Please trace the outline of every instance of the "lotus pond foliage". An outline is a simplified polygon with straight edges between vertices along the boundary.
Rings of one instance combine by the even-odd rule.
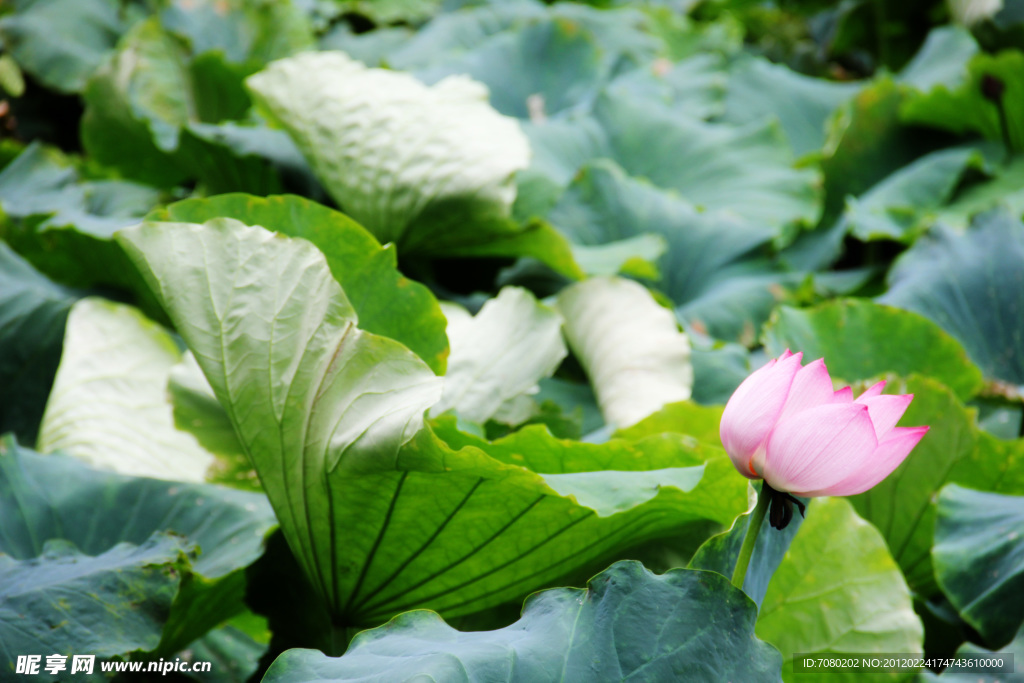
[[[288,0],[15,0],[0,7],[0,606],[0,681],[23,680],[27,657],[95,655],[96,667],[68,680],[156,680],[160,673],[109,673],[109,663],[210,662],[209,672],[175,671],[167,680],[288,683],[308,681],[864,681],[861,671],[797,673],[793,656],[1013,654],[1024,664],[1024,26],[1021,1],[792,1]],[[953,682],[993,675],[936,666],[872,673],[872,680]]]

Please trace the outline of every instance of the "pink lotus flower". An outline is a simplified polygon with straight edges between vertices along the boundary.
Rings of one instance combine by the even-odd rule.
[[[802,353],[792,354],[788,351],[753,373],[737,388],[725,408],[720,427],[721,440],[737,469],[750,479],[763,478],[774,490],[804,497],[853,495],[871,489],[898,467],[930,427],[895,427],[914,395],[881,395],[885,381],[872,386],[855,400],[849,386],[836,392],[822,358],[802,367]]]

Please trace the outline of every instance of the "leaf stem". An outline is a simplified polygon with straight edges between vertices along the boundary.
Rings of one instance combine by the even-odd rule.
[[[752,513],[731,580],[733,585],[742,590],[746,574],[755,545],[772,496],[772,489],[766,482],[762,482],[762,486],[759,494],[757,503]]]

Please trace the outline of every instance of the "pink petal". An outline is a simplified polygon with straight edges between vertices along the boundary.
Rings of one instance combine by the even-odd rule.
[[[801,367],[800,362],[802,355],[798,353],[769,363],[753,373],[737,388],[724,409],[720,427],[720,436],[724,447],[738,470],[749,478],[760,477],[749,469],[751,458],[773,428],[785,403],[795,376]]]
[[[880,395],[885,387],[887,382],[886,380],[882,380],[866,390],[857,398],[857,402],[862,402],[867,399]]]
[[[850,476],[875,450],[878,444],[867,406],[855,403],[824,405],[809,409],[779,422],[768,439],[762,475],[777,490],[790,492],[813,491],[825,488]]]
[[[889,432],[898,422],[913,399],[913,394],[905,395],[882,395],[866,398],[860,397],[857,402],[868,406],[869,414],[874,425],[878,440],[882,441]]]
[[[897,468],[928,431],[930,427],[895,428],[890,431],[887,439],[882,442],[866,462],[843,480],[822,489],[798,494],[804,496],[847,496],[862,493],[877,485]]]
[[[832,402],[834,395],[831,379],[825,365],[824,359],[817,359],[798,371],[792,383],[787,400],[778,420],[783,420],[807,409]]]
[[[834,392],[833,398],[833,402],[838,403],[853,403],[853,392],[851,387],[848,386]]]

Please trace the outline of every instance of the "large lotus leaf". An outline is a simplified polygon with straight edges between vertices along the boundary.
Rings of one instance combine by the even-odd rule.
[[[921,239],[898,259],[889,274],[889,291],[879,298],[880,302],[920,313],[937,323],[962,343],[971,358],[987,376],[1017,385],[1024,384],[1024,321],[1019,312],[1024,309],[1024,270],[1019,266],[1024,260],[1024,226],[1018,218],[997,212],[980,216],[966,233],[961,234],[939,226]]]
[[[770,356],[777,356],[787,349],[803,352],[805,361],[826,358],[831,376],[848,381],[869,379],[889,372],[904,376],[914,373],[933,377],[953,389],[960,398],[965,400],[978,392],[984,383],[981,373],[969,360],[963,346],[932,322],[915,314],[859,299],[843,299],[824,303],[808,309],[779,307],[763,332],[763,341]]]
[[[929,227],[940,209],[950,198],[966,171],[982,165],[982,156],[972,148],[952,148],[931,153],[898,170],[857,198],[847,197],[846,210],[843,219],[853,235],[862,240],[887,239],[910,243]]]
[[[725,121],[736,124],[744,124],[772,116],[779,121],[795,154],[801,156],[821,149],[826,139],[826,123],[841,104],[855,95],[863,86],[858,83],[841,83],[810,77],[796,72],[782,64],[775,64],[763,58],[748,58],[731,67],[725,104]]]
[[[355,316],[321,256],[307,241],[284,238],[222,218],[204,225],[147,223],[120,233],[124,245],[162,297],[183,338],[189,344],[257,468],[294,553],[339,624],[372,625],[414,606],[428,606],[450,615],[466,614],[508,601],[632,544],[689,529],[691,542],[702,540],[708,526],[729,523],[745,505],[744,484],[718,449],[696,449],[680,436],[596,445],[555,440],[543,427],[530,427],[494,444],[459,433],[448,420],[424,430],[399,450],[419,427],[423,411],[440,397],[438,381],[422,362],[395,342],[356,329]],[[302,336],[282,331],[300,329]]]
[[[299,196],[258,197],[244,194],[229,194],[203,199],[191,199],[174,203],[150,215],[152,220],[200,223],[219,217],[233,218],[248,225],[259,226],[282,234],[309,240],[324,254],[333,277],[342,286],[358,316],[361,329],[395,339],[414,351],[438,374],[443,373],[448,350],[444,317],[435,299],[426,287],[401,275],[397,268],[394,248],[381,246],[364,228],[343,214]]]
[[[862,681],[862,672],[793,673],[793,654],[800,653],[842,657],[844,653],[921,653],[923,644],[923,627],[913,609],[909,588],[877,528],[858,517],[849,503],[839,498],[823,498],[808,508],[807,518],[772,578],[759,613],[756,629],[757,636],[776,646],[783,654],[783,679],[787,681]],[[899,680],[905,676],[894,672],[877,676],[878,680]],[[761,533],[778,533],[769,527]]]
[[[693,381],[689,339],[679,329],[673,313],[661,306],[643,286],[633,281],[619,278],[593,278],[567,288],[558,295],[557,306],[564,320],[564,332],[570,346],[589,376],[606,422],[621,427],[631,426],[667,404],[690,399]]]
[[[987,170],[992,173],[992,177],[974,184],[959,192],[953,201],[937,212],[937,219],[944,224],[962,231],[966,229],[977,214],[993,209],[1000,208],[1015,216],[1024,216],[1024,157],[1017,156],[1006,163],[998,164]]]
[[[613,162],[602,160],[586,165],[581,169],[549,216],[552,223],[576,244],[599,245],[613,243],[643,235],[656,235],[663,238],[667,246],[665,256],[654,262],[662,276],[659,286],[675,303],[678,316],[695,328],[721,338],[736,340],[756,333],[746,327],[764,321],[778,301],[780,279],[784,282],[787,276],[752,254],[778,236],[778,231],[767,225],[741,219],[724,212],[699,211],[692,204],[673,193],[628,176]]]
[[[1012,496],[971,490],[950,484],[940,493],[935,527],[935,544],[932,550],[936,579],[944,592],[966,621],[980,633],[986,643],[996,648],[1004,646],[1011,641],[1024,622],[1024,496]]]
[[[531,0],[521,0],[516,2],[488,3],[466,6],[456,11],[439,14],[417,31],[399,41],[382,55],[382,60],[394,68],[409,70],[428,67],[433,63],[454,58],[479,47],[490,38],[501,32],[516,28],[526,22],[541,20],[548,15],[547,9],[542,3]],[[372,33],[354,37],[354,41],[364,41],[382,32],[378,29]]]
[[[975,449],[968,457],[961,459],[950,473],[949,480],[966,487],[993,492],[1016,495],[1024,495],[1024,439],[1003,440],[979,430]]]
[[[127,176],[158,186],[173,186],[187,175],[173,160],[169,153],[176,147],[178,128],[190,119],[186,93],[191,90],[187,73],[187,51],[179,41],[162,30],[155,17],[137,24],[122,39],[115,55],[96,71],[85,88],[84,96],[86,107],[81,126],[82,145],[89,154],[99,162],[118,169]]]
[[[0,172],[0,202],[7,217],[18,219],[36,218],[39,222],[32,227],[38,230],[73,227],[98,237],[107,237],[117,229],[134,224],[159,201],[159,194],[154,188],[126,181],[111,180],[83,181],[71,162],[57,151],[34,142]]]
[[[608,91],[618,98],[627,97],[661,105],[677,115],[698,119],[706,119],[723,114],[725,107],[726,90],[729,79],[723,56],[713,54],[698,54],[681,61],[673,63],[663,58],[656,59],[649,64],[629,71],[615,78],[608,86]]]
[[[570,22],[549,20],[526,25],[522,30],[502,32],[483,42],[478,48],[420,70],[417,75],[430,84],[450,75],[465,74],[486,85],[490,92],[490,101],[496,110],[506,115],[537,120],[575,109],[586,109],[591,105],[608,76],[608,65],[604,64],[599,46],[594,37]]]
[[[214,463],[214,456],[202,448],[191,434],[175,429],[171,405],[166,396],[169,371],[180,359],[180,351],[169,333],[131,307],[97,298],[86,298],[74,304],[67,320],[62,357],[40,427],[36,448],[44,452],[63,451],[96,467],[131,475],[192,482],[203,482]]]
[[[776,530],[762,520],[762,527],[755,543],[742,587],[745,593],[761,607],[773,575],[778,568],[804,521],[803,515],[795,515],[784,530]],[[715,571],[731,579],[744,540],[749,530],[752,512],[737,518],[729,530],[712,537],[701,546],[688,564],[689,568],[706,569]]]
[[[740,127],[706,123],[676,116],[628,98],[605,96],[599,99],[595,113],[607,136],[607,147],[593,155],[612,157],[631,175],[646,178],[659,187],[675,190],[683,197],[704,210],[728,210],[744,218],[776,227],[792,223],[812,225],[817,221],[820,211],[820,178],[814,170],[793,168],[791,153],[777,124],[752,124]]]
[[[973,57],[968,64],[968,77],[958,87],[950,88],[940,84],[928,91],[911,96],[901,108],[901,114],[905,121],[938,127],[957,133],[975,132],[995,141],[1007,141],[1013,151],[1024,151],[1024,53],[1012,49],[994,55],[981,53]],[[1002,90],[994,101],[989,99],[984,93],[989,90]],[[1000,86],[989,85],[996,81]]]
[[[433,16],[442,5],[441,0],[340,0],[336,3],[346,11],[357,12],[369,18],[379,24],[387,24],[402,21],[412,23],[416,23]]]
[[[988,671],[959,671],[954,667],[948,667],[939,676],[927,671],[923,673],[918,683],[1020,683],[1024,678],[1024,674]],[[981,659],[986,659],[993,655],[998,658],[1000,654],[1013,654],[1015,669],[1024,655],[1024,626],[1011,642],[996,653],[969,642],[965,643],[957,649],[956,655],[974,655]],[[1004,663],[1008,662],[1008,658],[1004,657]]]
[[[441,400],[430,409],[435,416],[453,408],[459,416],[482,424],[495,416],[503,406],[538,390],[537,382],[553,373],[567,353],[561,334],[562,319],[556,312],[541,304],[525,289],[506,287],[494,298],[487,301],[475,317],[456,305],[446,306],[448,338],[451,344],[451,353]],[[524,420],[511,420],[515,425]]]
[[[68,541],[50,540],[45,543],[37,556],[27,559],[17,559],[0,553],[0,649],[5,661],[4,677],[10,681],[18,655],[43,654],[42,666],[49,654],[92,654],[101,660],[156,650],[175,595],[188,575],[188,563],[182,538],[159,532],[140,545],[121,543],[95,556],[84,555]],[[91,680],[103,680],[96,674]]]
[[[221,52],[228,61],[235,63],[254,61],[262,64],[314,47],[314,38],[307,14],[295,3],[290,0],[271,2],[249,2],[245,0],[174,0],[160,11],[160,22],[165,29],[188,40],[192,54],[199,55],[210,52]]]
[[[225,163],[195,157],[196,147],[179,149],[182,130],[193,124],[218,122],[243,118],[250,108],[250,100],[241,82],[259,63],[233,64],[227,62],[222,52],[212,52],[193,58],[185,41],[164,29],[154,16],[135,25],[122,39],[113,57],[97,70],[86,86],[84,97],[86,107],[82,120],[81,133],[82,145],[91,157],[133,179],[160,187],[170,187],[187,178],[220,173]]]
[[[86,80],[114,48],[120,35],[127,29],[129,22],[122,12],[121,4],[114,0],[18,0],[9,6],[10,13],[0,19],[0,35],[6,51],[13,55],[19,66],[48,87],[64,92],[79,92]]]
[[[688,401],[668,405],[633,426],[618,430],[616,436],[622,438],[632,440],[664,433],[671,432],[692,436],[702,442],[720,447],[720,423],[724,406],[718,405],[704,406]]]
[[[899,424],[906,426],[929,425],[930,431],[898,468],[877,486],[850,499],[859,514],[880,529],[894,557],[901,567],[908,582],[919,594],[930,595],[936,591],[929,553],[935,516],[934,498],[946,482],[958,480],[974,459],[978,443],[972,415],[948,389],[931,379],[913,377],[906,381],[889,382],[886,393],[912,393],[914,398]]]
[[[620,562],[591,579],[586,589],[562,588],[537,593],[526,601],[521,619],[503,629],[483,632],[457,632],[430,611],[415,611],[398,616],[385,626],[358,634],[345,656],[333,659],[313,650],[290,650],[277,659],[264,678],[269,683],[328,681],[466,680],[533,683],[561,681],[568,683],[653,680],[776,681],[781,662],[777,652],[752,634],[757,612],[753,603],[716,573],[679,569],[656,576],[636,562]]]
[[[7,393],[7,400],[0,402],[0,432],[14,431],[25,442],[34,442],[37,430],[60,358],[61,343],[68,311],[80,294],[54,283],[35,270],[5,243],[0,241],[0,382]]]
[[[486,91],[478,83],[463,77],[451,77],[429,88],[407,74],[367,68],[340,52],[306,53],[276,62],[246,82],[269,117],[291,134],[324,185],[341,207],[383,242],[425,240],[414,233],[434,229],[445,214],[456,214],[460,218],[444,217],[454,227],[459,221],[496,220],[507,216],[516,193],[511,176],[528,164],[529,147],[516,122],[495,112],[486,102]],[[479,230],[481,226],[467,225],[461,230]]]
[[[846,226],[838,221],[848,197],[861,195],[895,171],[935,148],[935,141],[917,131],[910,131],[899,121],[899,109],[907,88],[888,78],[883,78],[865,87],[850,100],[842,105],[830,120],[820,166],[824,176],[825,195],[823,217],[816,230],[804,234],[784,255],[788,263],[799,269],[818,270],[834,262],[841,255]]]
[[[928,91],[940,85],[949,89],[956,88],[966,79],[968,62],[979,50],[979,46],[970,32],[962,26],[946,25],[932,30],[919,51],[914,57],[899,73],[899,80],[921,91]]]
[[[130,477],[92,469],[73,458],[62,455],[39,456],[8,441],[0,444],[0,513],[5,521],[0,538],[0,552],[25,563],[43,554],[48,539],[64,539],[86,555],[102,556],[113,548],[144,545],[152,535],[169,532],[198,549],[180,587],[171,587],[173,603],[160,616],[161,623],[156,635],[162,653],[173,653],[243,608],[245,585],[244,569],[262,554],[264,536],[276,523],[265,496],[212,485],[191,484]],[[110,619],[103,611],[104,618],[91,617],[97,622]],[[155,642],[145,649],[154,650]]]

